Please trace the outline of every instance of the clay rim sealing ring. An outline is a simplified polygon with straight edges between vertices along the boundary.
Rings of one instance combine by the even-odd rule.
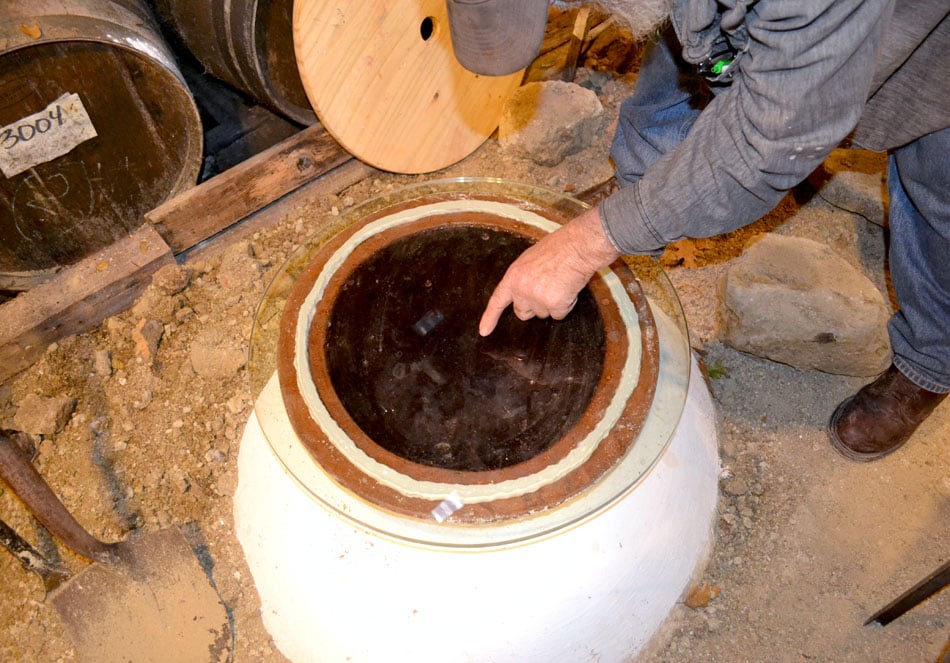
[[[438,224],[438,216],[478,211],[531,227],[541,234],[557,228],[559,223],[515,205],[497,200],[464,199],[439,201],[398,210],[385,209],[345,230],[325,247],[296,283],[282,321],[278,370],[286,375],[280,379],[289,418],[309,453],[327,473],[348,490],[397,513],[432,520],[432,510],[451,494],[464,506],[452,520],[470,522],[518,517],[551,507],[576,495],[610,469],[636,439],[638,424],[627,420],[627,404],[636,387],[646,376],[648,384],[641,385],[638,411],[651,404],[656,380],[656,361],[645,346],[654,334],[641,334],[640,324],[652,322],[647,306],[635,307],[622,280],[608,268],[599,275],[621,317],[626,334],[626,347],[635,349],[625,353],[625,378],[613,393],[608,407],[590,433],[554,465],[532,474],[489,484],[477,476],[498,473],[460,473],[417,465],[448,477],[450,481],[418,480],[378,460],[380,453],[367,454],[344,430],[325,405],[311,373],[308,347],[314,315],[333,276],[360,245],[388,229],[410,226],[424,220]],[[573,493],[552,498],[551,483],[561,481],[584,464],[623,418],[625,443],[611,463]],[[351,481],[335,465],[341,462],[363,480]],[[459,482],[459,474],[475,475],[473,481]],[[287,344],[293,347],[291,366],[287,360]],[[320,257],[325,257],[328,248],[332,253],[321,267]],[[349,420],[345,428],[360,430]],[[491,506],[490,513],[476,505]],[[416,465],[402,458],[403,465]],[[317,272],[311,283],[309,272]],[[388,454],[370,440],[371,445]]]

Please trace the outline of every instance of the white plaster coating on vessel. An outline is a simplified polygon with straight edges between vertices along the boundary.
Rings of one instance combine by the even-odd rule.
[[[631,660],[652,637],[709,555],[716,506],[718,467],[715,410],[705,383],[694,369],[682,417],[675,420],[669,445],[635,487],[587,520],[514,545],[455,549],[402,541],[356,526],[294,480],[273,451],[258,420],[280,414],[279,384],[272,379],[259,398],[272,401],[256,409],[244,433],[239,454],[239,485],[234,498],[236,531],[261,598],[263,621],[279,649],[294,663],[408,661],[416,663],[596,661],[610,663]],[[270,444],[294,444],[293,439],[274,439],[280,428],[267,421]],[[343,504],[355,505],[361,502],[337,487]],[[464,532],[449,527],[448,532],[464,541]],[[655,415],[664,418],[662,398]]]
[[[474,199],[427,204],[397,212],[370,223],[354,234],[328,259],[300,308],[295,334],[294,363],[297,375],[297,386],[311,416],[333,445],[358,469],[383,485],[411,497],[440,501],[451,493],[457,494],[464,503],[482,503],[526,494],[565,476],[585,463],[601,442],[614,429],[639,379],[641,337],[636,311],[619,278],[607,268],[599,273],[618,308],[628,336],[628,350],[618,386],[605,412],[593,430],[560,461],[534,474],[493,484],[452,484],[417,480],[378,462],[359,449],[328,412],[317,391],[308,360],[309,332],[315,310],[334,274],[360,244],[383,231],[421,219],[448,214],[477,211],[514,220],[551,232],[560,226],[556,222],[511,204]]]

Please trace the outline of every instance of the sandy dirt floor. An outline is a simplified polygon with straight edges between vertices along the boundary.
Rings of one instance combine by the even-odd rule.
[[[714,588],[714,597],[701,607],[677,606],[640,661],[865,661],[930,663],[937,661],[950,633],[950,592],[941,593],[885,627],[861,625],[873,613],[941,565],[950,553],[950,406],[944,403],[903,450],[873,464],[857,464],[840,457],[827,443],[824,428],[833,407],[866,380],[799,370],[734,351],[717,340],[717,286],[724,269],[764,232],[779,232],[826,241],[857,265],[886,293],[883,229],[814,197],[789,197],[779,210],[754,226],[723,238],[681,243],[670,248],[661,261],[679,293],[691,331],[691,344],[707,366],[720,417],[721,491],[713,554],[696,579]],[[266,285],[288,257],[320,226],[356,204],[419,180],[461,176],[500,177],[573,193],[609,178],[609,128],[596,144],[553,167],[540,167],[503,154],[494,138],[457,166],[424,177],[378,174],[333,196],[315,196],[302,189],[256,216],[260,230],[195,251],[181,266],[188,285],[167,278],[151,287],[134,307],[86,333],[55,343],[37,364],[0,387],[0,426],[13,429],[18,407],[32,396],[72,398],[76,403],[61,431],[37,437],[36,465],[80,521],[96,535],[110,541],[179,524],[200,554],[233,622],[233,661],[284,661],[262,624],[259,598],[233,529],[232,506],[241,433],[254,405],[245,361],[256,312]],[[70,661],[77,657],[59,619],[44,601],[42,583],[9,555],[0,554],[0,660],[13,662]],[[0,487],[0,517],[45,553],[76,571],[85,565],[41,531],[10,490]],[[160,320],[164,334],[154,354],[144,353],[136,326],[144,319]],[[613,117],[632,81],[620,78],[606,84],[600,99]],[[193,353],[221,351],[218,376],[195,373]]]

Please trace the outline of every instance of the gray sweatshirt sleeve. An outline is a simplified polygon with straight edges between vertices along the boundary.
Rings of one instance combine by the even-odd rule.
[[[856,125],[863,108],[871,81],[879,36],[892,11],[893,0],[760,0],[750,5],[746,20],[751,44],[729,89],[718,94],[702,112],[683,141],[649,168],[641,180],[620,190],[601,203],[600,210],[605,232],[617,248],[627,254],[660,252],[666,244],[687,237],[709,237],[752,223],[775,207],[787,191],[805,179]]]

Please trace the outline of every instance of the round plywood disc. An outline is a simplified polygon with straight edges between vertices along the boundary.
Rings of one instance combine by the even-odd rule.
[[[293,25],[295,48],[301,79],[311,104],[326,130],[352,155],[380,169],[403,173],[421,173],[437,170],[457,162],[473,152],[497,127],[505,101],[521,82],[523,71],[504,77],[479,76],[463,68],[453,56],[445,0],[295,0]]]

